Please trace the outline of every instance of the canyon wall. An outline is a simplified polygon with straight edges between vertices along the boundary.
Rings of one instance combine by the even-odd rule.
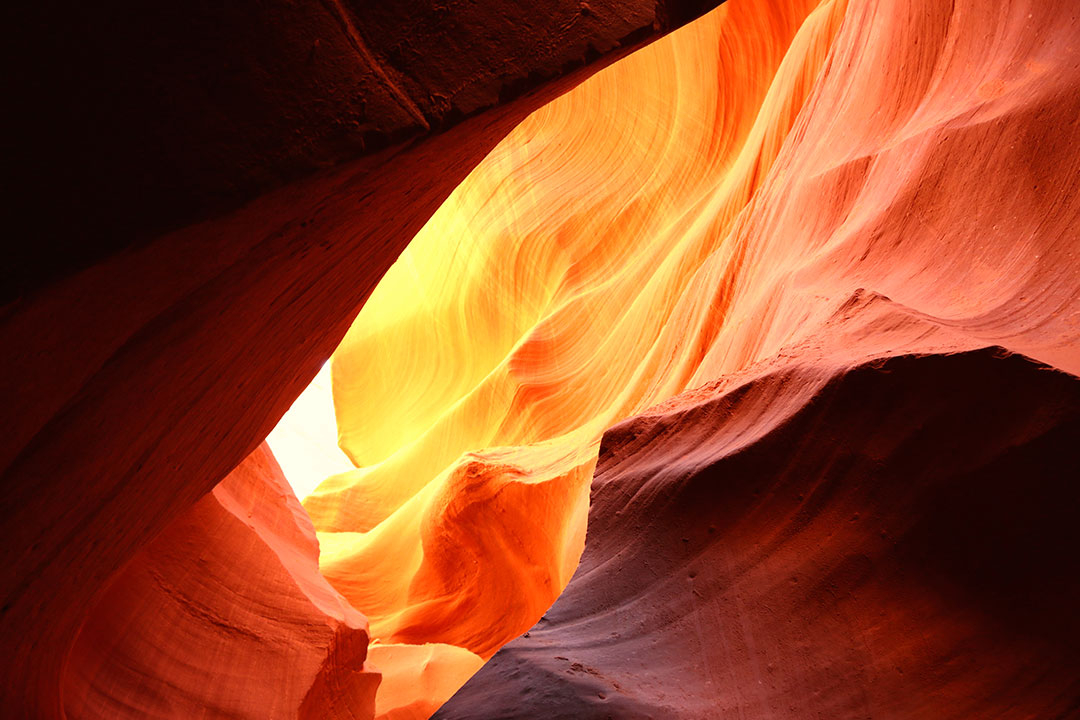
[[[1080,702],[1075,672],[1080,632],[1071,609],[1080,599],[1074,515],[1078,507],[1080,318],[1077,170],[1080,159],[1080,18],[1068,3],[902,3],[850,2],[827,59],[768,173],[701,270],[723,317],[684,393],[610,429],[601,443],[582,563],[566,591],[535,627],[502,650],[435,717],[697,718],[856,717],[1074,717]],[[714,222],[712,207],[697,222]]]
[[[1073,716],[1079,707],[1076,530],[1080,434],[1080,15],[1064,0],[935,3],[930,0],[744,0],[726,5],[631,56],[629,51],[703,13],[711,3],[449,3],[193,6],[182,11],[119,6],[75,11],[37,43],[28,31],[13,46],[39,71],[16,78],[28,106],[44,109],[20,150],[23,218],[40,219],[8,262],[0,320],[5,362],[0,531],[9,556],[0,579],[0,641],[7,657],[0,703],[11,717],[592,718]],[[340,446],[356,468],[329,478],[300,506],[262,440],[333,352],[332,381]]]
[[[576,576],[536,626],[501,650],[435,717],[440,718],[804,718],[810,716],[891,718],[1074,717],[1080,693],[1075,671],[1080,630],[1072,610],[1080,600],[1076,478],[1080,472],[1080,380],[996,348],[961,354],[909,355],[852,367],[797,362],[671,402],[606,432],[592,489],[588,542]]]
[[[231,474],[139,552],[109,584],[90,609],[68,658],[62,693],[65,713],[70,718],[103,717],[175,718],[184,717],[340,718],[347,720],[372,717],[379,674],[365,664],[369,639],[366,620],[329,586],[318,570],[319,549],[314,530],[264,443]]]
[[[787,49],[815,3],[730,4],[609,68],[523,121],[450,196],[384,278],[332,357],[332,374],[339,443],[359,469],[332,477],[303,500],[321,538],[321,569],[332,584],[369,618],[375,645],[460,647],[461,675],[531,626],[567,584],[583,547],[588,491],[601,434],[611,424],[677,392],[700,364],[703,348],[692,332],[670,326],[683,304],[697,302],[700,290],[693,277],[720,237],[713,231],[691,235],[673,221],[715,194],[717,178],[733,175],[726,214],[714,221],[725,228],[756,188],[745,156],[768,166],[794,117],[842,14],[831,5],[815,15],[805,42],[810,57],[798,66],[781,67]],[[766,101],[774,79],[793,90],[766,125],[755,126],[754,108]],[[707,304],[677,322],[713,328],[720,318]]]
[[[148,5],[132,0],[110,0],[89,7],[46,2],[5,7],[5,25],[19,29],[4,48],[10,65],[21,68],[6,80],[14,106],[9,164],[19,182],[11,189],[17,229],[35,242],[11,243],[3,270],[0,304],[173,230],[224,214],[268,191],[327,168],[458,124],[464,119],[503,105],[601,58],[609,59],[708,10],[716,1],[643,2],[542,0],[483,3],[409,0],[388,6],[355,0],[245,0],[224,5],[205,1]]]
[[[328,579],[370,617],[377,642],[454,644],[486,657],[555,600],[579,551],[584,524],[581,470],[597,465],[583,566],[544,620],[501,652],[439,715],[449,717],[625,717],[804,716],[809,712],[917,717],[934,707],[945,716],[1068,712],[1077,696],[1067,642],[1044,646],[1053,628],[1073,639],[1066,608],[1076,599],[1074,538],[1058,508],[1075,506],[1075,374],[1080,366],[1077,170],[1080,103],[1076,14],[1065,4],[952,5],[869,2],[730,4],[533,113],[450,196],[377,289],[332,359],[340,444],[359,469],[331,477],[304,501],[325,546],[321,564]],[[794,547],[718,570],[716,544],[754,548],[788,527],[779,505],[761,509],[761,524],[722,533],[728,493],[753,484],[765,496],[788,474],[807,474],[783,492],[804,497],[818,484],[845,497],[821,498],[821,526],[791,528]],[[821,539],[861,516],[877,518],[893,549],[871,548],[865,538]],[[771,577],[816,542],[824,547],[799,588],[776,586]],[[1008,480],[1026,461],[1037,478],[1021,485],[1038,498],[1020,507]],[[822,452],[793,466],[742,460],[799,451],[803,443]],[[622,437],[640,431],[634,416],[650,423],[663,415],[664,430],[646,448]],[[784,424],[812,414],[835,392],[845,399],[800,434]],[[970,645],[999,660],[995,672],[953,657]],[[687,581],[682,556],[659,550],[668,542],[714,574]],[[944,583],[929,563],[970,567],[971,576]],[[964,513],[955,494],[983,483],[988,495]],[[876,618],[894,611],[890,594],[917,607],[891,626]],[[851,604],[832,602],[821,586],[873,596]],[[904,644],[920,618],[942,638]],[[1008,628],[1000,605],[1041,618]],[[900,681],[884,672],[885,657],[913,673]],[[963,541],[985,537],[986,559]],[[853,647],[843,635],[881,633]],[[717,537],[696,540],[707,517]],[[951,531],[936,502],[955,510]],[[1012,544],[1029,526],[1046,530]],[[695,603],[708,610],[692,629]],[[848,618],[826,629],[828,612]],[[859,434],[874,421],[882,437]]]
[[[12,96],[20,110],[11,170],[19,178],[13,234],[19,240],[5,245],[0,344],[3,348],[0,540],[7,553],[0,584],[0,644],[6,650],[0,704],[9,717],[64,718],[64,706],[114,717],[110,699],[126,682],[90,677],[71,667],[70,654],[82,628],[108,628],[109,617],[87,617],[147,546],[190,512],[211,520],[197,505],[256,447],[325,362],[377,281],[444,198],[522,117],[606,64],[709,8],[711,3],[592,3],[587,9],[575,1],[499,6],[413,2],[391,14],[362,4],[256,2],[228,8],[203,3],[181,7],[120,2],[58,10],[49,3],[5,9],[19,29],[8,49],[15,52]],[[134,707],[162,707],[156,700],[113,697]],[[233,580],[259,584],[257,564]],[[356,646],[340,659],[350,668],[363,655]],[[195,697],[209,688],[177,689],[178,696]],[[197,671],[173,679],[191,682],[206,677]],[[124,579],[144,593],[146,577]],[[251,717],[265,717],[264,708],[244,706]],[[422,60],[453,57],[452,67]],[[106,662],[80,647],[80,657]]]

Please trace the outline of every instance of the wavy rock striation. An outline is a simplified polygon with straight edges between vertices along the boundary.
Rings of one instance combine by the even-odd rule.
[[[584,486],[605,429],[623,420],[721,396],[744,384],[791,385],[763,392],[793,417],[833,384],[866,386],[867,364],[1001,347],[1071,375],[1080,372],[1080,262],[1077,255],[1080,82],[1079,18],[1067,3],[1015,1],[1006,4],[838,1],[730,5],[590,80],[524,121],[455,191],[374,293],[333,358],[333,376],[340,444],[359,469],[331,477],[304,501],[326,549],[321,564],[329,581],[371,618],[373,635],[388,642],[457,644],[485,658],[554,600],[580,548]],[[568,668],[522,666],[512,646],[448,705],[447,717],[536,715],[548,700],[562,712],[710,716],[706,708],[763,715],[822,680],[795,668],[774,697],[737,694],[757,675],[711,680],[701,667],[727,663],[767,666],[768,649],[743,648],[730,657],[684,649],[705,687],[677,703],[680,663],[658,669],[653,679],[627,673],[627,690],[607,709],[573,704],[582,684],[544,690],[548,670],[592,667],[610,649],[613,673],[661,642],[682,611],[663,611],[671,566],[627,570],[635,589],[656,583],[655,608],[627,607],[618,623],[638,612],[662,626],[633,631],[641,643],[609,644],[590,634],[594,664],[557,650],[593,612],[601,628],[621,601],[597,591],[567,605],[567,630],[552,630],[551,657],[567,657]],[[1039,680],[1010,663],[998,676],[1015,694],[974,702],[996,677],[955,663],[955,678],[939,670],[963,634],[933,613],[978,613],[980,598],[926,604],[927,622],[953,634],[912,662],[922,684],[895,683],[870,698],[792,699],[790,713],[844,711],[919,716],[904,692],[938,693],[943,713],[1004,712],[1010,702],[1034,712],[1068,709],[1075,696],[1049,652]],[[972,435],[954,449],[973,462],[895,499],[915,514],[982,463],[997,464],[1011,442],[978,450]],[[922,393],[928,414],[983,407],[982,432],[1024,437],[1026,424],[1006,417],[1010,404],[981,404],[972,385],[943,408]],[[948,440],[938,446],[898,419],[892,432],[927,447],[881,456],[893,484],[925,452],[923,471],[949,460]],[[771,433],[765,399],[707,419],[743,433],[749,448]],[[1072,416],[1060,409],[1039,432],[1055,436],[1048,483],[1071,469]],[[618,586],[614,572],[639,543],[628,530],[609,539],[616,549],[597,557],[597,585]],[[830,418],[818,441],[826,454],[870,439],[841,432],[847,422],[870,422],[855,413]],[[826,629],[806,636],[806,656],[826,662],[855,663]],[[1039,657],[1022,627],[1015,642],[984,627],[987,653]],[[701,598],[721,616],[701,631],[740,619],[739,609],[714,593],[732,578],[720,574]],[[992,370],[969,358],[986,382],[1016,381],[1043,399],[1035,371]],[[871,591],[885,593],[919,562],[886,558]],[[940,386],[932,374],[963,375],[954,365],[926,359],[926,370],[905,370],[906,383]],[[682,467],[682,450],[665,453],[660,442],[634,462]],[[620,523],[590,515],[590,545]],[[904,634],[894,626],[872,653],[882,657]],[[1059,482],[1040,501],[1075,502]],[[838,544],[834,565],[864,546]],[[710,465],[724,457],[725,447],[704,447]],[[1005,471],[994,465],[986,482],[1004,484]],[[835,482],[871,482],[875,476],[855,474]],[[869,497],[848,501],[881,512]],[[646,516],[666,503],[660,489]],[[862,682],[838,669],[838,683]],[[1038,521],[1033,509],[1014,528]],[[821,603],[805,614],[818,623]]]
[[[1075,533],[1080,315],[1080,16],[1067,0],[792,0],[731,3],[544,105],[597,68],[701,12],[712,3],[552,3],[425,3],[165,9],[121,6],[75,10],[40,42],[25,32],[14,47],[58,60],[16,80],[44,118],[24,144],[24,184],[50,241],[26,244],[0,315],[2,417],[0,543],[11,553],[0,579],[0,640],[6,657],[0,704],[11,717],[426,717],[487,659],[492,661],[439,712],[444,717],[1068,716],[1078,712]],[[340,445],[357,468],[328,479],[305,501],[310,527],[261,441],[344,336],[332,366]],[[416,232],[418,236],[376,291],[374,286]]]
[[[287,3],[195,4],[177,8],[120,1],[57,12],[50,4],[12,6],[20,31],[8,46],[19,55],[11,98],[24,109],[14,168],[21,190],[13,199],[27,225],[22,241],[5,248],[0,344],[4,348],[0,428],[0,545],[8,552],[0,579],[0,646],[5,650],[0,705],[9,718],[64,718],[64,701],[111,714],[120,703],[152,710],[170,700],[137,697],[142,685],[79,672],[68,656],[81,628],[111,626],[99,596],[174,521],[190,529],[189,511],[217,523],[196,506],[254,450],[329,356],[384,271],[454,187],[521,118],[602,66],[713,6],[709,3],[591,3],[553,1],[499,4],[411,2],[380,10],[369,3]],[[132,632],[160,643],[185,642],[157,628]],[[259,585],[262,566],[255,563],[231,580]],[[131,592],[148,593],[145,576],[131,579]],[[82,647],[81,656],[104,667],[111,662]],[[240,597],[268,597],[269,589],[247,588]],[[340,661],[353,666],[361,652],[352,646]],[[249,656],[245,643],[219,657]],[[421,58],[449,58],[452,65],[425,64]],[[79,685],[62,700],[61,685]],[[267,683],[279,670],[269,662]]]
[[[1080,533],[1072,519],[1080,499],[1074,480],[1080,472],[1080,379],[1021,358],[986,350],[945,356],[905,356],[844,369],[794,361],[730,388],[684,398],[618,425],[605,434],[592,492],[588,541],[577,573],[562,596],[528,634],[504,647],[435,717],[439,718],[802,718],[819,714],[835,717],[1070,717],[1080,699],[1075,673],[1080,628],[1072,610],[1080,599],[1080,565],[1074,552]]]
[[[700,289],[693,280],[717,235],[698,232],[691,237],[670,219],[703,203],[716,192],[715,180],[730,168],[741,179],[725,191],[728,227],[754,186],[744,154],[771,163],[778,145],[772,136],[786,131],[804,94],[805,77],[815,71],[840,16],[831,5],[817,15],[805,44],[813,58],[798,67],[781,68],[784,53],[814,4],[796,1],[768,6],[729,5],[605,71],[524,121],[452,195],[385,278],[333,356],[333,390],[341,446],[361,468],[330,478],[303,500],[323,545],[320,565],[328,580],[368,617],[378,643],[452,645],[484,658],[532,625],[569,581],[583,545],[588,490],[601,434],[608,425],[675,393],[698,366],[704,350],[672,325],[716,322],[708,304],[687,310],[694,319],[679,318],[680,304],[695,304]],[[763,103],[774,78],[794,94],[765,128],[739,103]],[[760,69],[726,92],[714,81],[745,65]],[[599,114],[583,123],[591,107]]]

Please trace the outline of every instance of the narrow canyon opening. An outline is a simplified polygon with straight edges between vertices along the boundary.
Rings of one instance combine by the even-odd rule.
[[[130,123],[108,103],[86,113],[88,148],[62,160],[50,223],[85,219],[87,238],[53,267],[29,250],[0,312],[5,418],[0,523],[10,557],[1,580],[0,637],[9,660],[0,705],[17,718],[296,718],[300,720],[516,720],[1071,717],[1078,715],[1080,427],[1080,16],[1066,0],[809,0],[686,2],[413,3],[341,3],[191,10],[160,25],[139,14],[117,49],[158,58],[142,37],[159,37],[169,56],[124,75],[105,52],[106,97],[133,95]],[[72,64],[77,109],[95,95],[92,73]]]
[[[589,491],[602,434],[609,427],[671,397],[745,369],[772,348],[725,359],[709,356],[729,327],[727,316],[749,269],[731,229],[775,161],[844,16],[845,3],[811,0],[762,6],[730,3],[602,71],[523,120],[458,186],[383,277],[332,357],[267,439],[318,531],[321,573],[370,623],[369,665],[383,674],[375,705],[380,718],[409,707],[435,709],[497,650],[535,624],[570,580],[584,546]],[[751,286],[764,295],[788,267],[779,263]],[[759,344],[755,326],[737,323],[741,347]],[[700,288],[708,285],[712,300],[702,304]]]
[[[525,118],[459,185],[383,277],[332,358],[333,383],[325,367],[269,438],[289,478],[309,489],[315,468],[327,479],[301,496],[319,534],[323,575],[371,624],[370,664],[383,674],[375,711],[388,717],[402,706],[436,708],[497,650],[532,627],[570,581],[584,546],[589,492],[605,430],[664,403],[713,394],[776,372],[785,356],[841,367],[903,354],[972,350],[986,341],[942,322],[979,300],[941,300],[939,288],[912,283],[922,249],[876,263],[872,227],[899,202],[894,184],[909,168],[877,169],[859,158],[883,153],[880,136],[857,137],[859,120],[842,130],[843,143],[800,158],[799,133],[822,116],[828,84],[820,80],[850,7],[845,0],[770,3],[730,3],[612,66]],[[820,240],[807,242],[808,226],[747,226],[787,172],[833,184],[831,206],[815,209]],[[959,252],[952,281],[974,293],[982,280],[979,266],[961,267]],[[1002,267],[1024,268],[1029,259],[982,252],[980,263],[1001,263],[993,274],[1002,293]],[[793,413],[781,393],[754,433],[761,434]],[[289,439],[307,445],[311,465],[294,469]],[[855,105],[850,111],[884,126],[879,107]],[[828,329],[843,317],[853,338],[839,343]],[[820,388],[811,372],[798,395],[806,404]],[[883,322],[896,326],[884,335],[852,328]],[[907,314],[908,304],[934,311],[939,321]],[[917,131],[896,126],[891,143]]]

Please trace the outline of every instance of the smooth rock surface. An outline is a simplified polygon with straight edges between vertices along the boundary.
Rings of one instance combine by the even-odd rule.
[[[302,717],[350,720],[372,717],[380,675],[365,664],[369,639],[366,619],[333,590],[318,571],[319,548],[313,528],[264,443],[211,492],[137,554],[113,580],[88,613],[68,659],[62,689],[65,713],[71,718],[242,718],[261,719]]]
[[[800,79],[816,71],[841,16],[827,7],[812,24],[807,66],[780,70],[784,55],[814,2],[728,5],[604,71],[528,118],[495,149],[444,204],[381,283],[331,360],[339,444],[360,468],[328,479],[303,500],[322,542],[321,568],[330,582],[370,619],[373,637],[386,644],[452,644],[485,658],[532,625],[569,581],[583,546],[588,488],[601,434],[607,426],[678,391],[702,358],[694,321],[683,334],[670,325],[680,302],[695,303],[701,288],[693,280],[707,249],[722,240],[717,233],[686,238],[670,219],[697,207],[729,169],[738,181],[726,211],[729,225],[755,185],[736,159],[746,152],[765,165],[775,158],[776,143],[760,153],[763,130],[754,128],[756,114],[775,77],[797,106],[806,95]],[[767,130],[783,134],[795,116],[788,109]],[[708,327],[717,319],[705,306],[694,320]]]
[[[23,222],[5,248],[0,344],[4,348],[0,426],[0,543],[8,552],[0,579],[0,646],[5,650],[0,705],[10,718],[62,718],[61,688],[73,640],[110,580],[173,521],[178,521],[256,448],[326,360],[386,268],[456,185],[521,118],[612,60],[711,7],[678,2],[676,10],[651,2],[601,4],[586,18],[579,3],[519,4],[528,25],[477,3],[409,3],[394,13],[331,3],[152,6],[126,2],[59,10],[49,3],[4,8],[15,17],[13,91],[20,126],[13,168],[21,179],[12,200]],[[454,66],[419,71],[405,95],[394,62],[367,58],[364,47],[404,59],[453,53]],[[437,28],[414,26],[439,14]],[[373,27],[357,28],[370,12]]]
[[[1077,711],[1080,628],[1073,611],[1080,599],[1079,529],[1072,519],[1079,506],[1080,379],[1015,356],[984,350],[956,355],[906,356],[849,368],[792,362],[725,390],[689,397],[620,424],[605,434],[592,492],[588,539],[579,569],[562,596],[529,633],[503,648],[435,717],[440,719],[475,718],[869,718],[1072,717]]]
[[[484,502],[522,479],[578,472],[594,460],[604,429],[666,401],[677,403],[797,366],[825,379],[902,355],[946,355],[994,346],[1025,355],[1064,373],[1080,373],[1080,262],[1077,258],[1080,68],[1077,13],[1067,2],[917,3],[865,0],[856,2],[732,4],[593,78],[521,123],[455,191],[378,288],[337,351],[332,366],[340,442],[359,469],[327,479],[305,502],[325,545],[324,572],[342,593],[371,616],[373,632],[393,642],[460,644],[486,657],[528,613],[535,617],[558,591],[584,519],[578,502],[531,501],[522,521],[513,506]],[[499,707],[513,707],[525,685],[505,685]],[[458,712],[484,715],[489,706],[453,703]],[[467,607],[470,620],[460,624],[446,608]],[[748,434],[760,432],[752,412],[742,420]],[[675,692],[652,686],[644,702]],[[581,488],[568,483],[561,491],[571,499]],[[487,575],[487,561],[507,569]]]
[[[39,133],[17,133],[27,169],[16,204],[48,240],[22,242],[2,309],[0,541],[10,554],[0,577],[3,711],[15,718],[140,714],[414,718],[428,714],[487,657],[495,659],[441,711],[447,717],[1067,716],[1077,713],[1074,537],[1077,376],[1080,371],[1080,14],[1063,1],[788,0],[732,3],[546,104],[602,64],[704,9],[691,4],[510,4],[499,18],[477,3],[208,8],[72,10],[37,47],[30,31],[12,43],[42,73],[18,75]],[[321,544],[321,578],[311,573],[311,534],[258,445],[344,337],[332,367],[341,445],[358,469],[331,478],[304,502]],[[384,693],[372,695],[376,665],[364,669],[366,642],[384,661]],[[570,581],[568,591],[530,636],[496,651],[535,622]],[[217,484],[245,460],[243,490]],[[415,242],[373,296],[376,283],[418,230]]]

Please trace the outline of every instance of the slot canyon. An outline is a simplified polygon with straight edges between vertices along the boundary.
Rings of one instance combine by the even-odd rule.
[[[3,260],[0,637],[3,653],[0,717],[16,719],[591,720],[1080,718],[1080,5],[1072,0],[399,0],[239,0],[228,4],[112,1],[92,6],[12,5],[10,14],[9,222]]]

